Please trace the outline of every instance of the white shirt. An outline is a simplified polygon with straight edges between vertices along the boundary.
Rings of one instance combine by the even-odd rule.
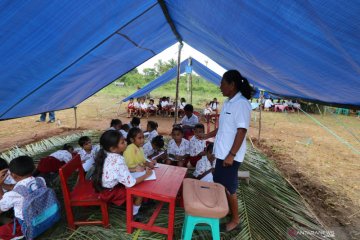
[[[251,106],[248,100],[244,97],[239,92],[231,99],[226,100],[221,111],[219,121],[219,126],[217,134],[215,138],[214,147],[215,158],[219,159],[224,160],[229,153],[234,142],[237,133],[237,129],[240,128],[249,129],[251,110]],[[246,151],[246,135],[244,141],[233,159],[238,162],[242,162],[244,158]]]
[[[205,114],[203,115],[210,115],[213,111],[210,107],[209,108],[205,108],[203,113]]]
[[[201,140],[199,139],[194,135],[190,140],[189,144],[189,148],[190,156],[197,156],[197,155],[205,150],[206,144],[205,140]]]
[[[135,102],[134,104],[134,108],[140,108],[141,106],[142,105],[138,102]]]
[[[266,99],[264,105],[265,108],[270,108],[273,104],[271,100],[270,99]]]
[[[193,115],[189,118],[185,115],[181,121],[181,124],[184,125],[190,126],[193,127],[198,123],[199,123],[198,117],[196,115],[192,114]]]
[[[3,197],[0,201],[0,211],[4,212],[10,210],[8,209],[14,208],[14,216],[20,219],[23,220],[23,215],[22,211],[24,199],[22,196],[14,191],[10,191],[5,193],[4,193]],[[34,177],[29,177],[27,178],[22,180],[16,183],[15,187],[14,185],[14,190],[17,186],[22,185],[28,188],[29,188],[31,184],[33,184],[31,188],[33,190],[37,189],[37,185],[32,183],[36,183],[36,181]],[[40,178],[46,186],[45,180],[44,179],[40,177]]]
[[[148,107],[149,110],[156,110],[157,106],[156,108],[156,105],[152,104],[149,104]]]
[[[186,102],[181,102],[179,105],[179,107],[181,110],[184,109],[184,108],[186,104]]]
[[[140,104],[141,109],[145,110],[149,107],[148,106],[145,102]]]
[[[212,109],[213,110],[215,111],[218,107],[218,103],[216,102],[212,102],[211,101],[210,106]]]
[[[127,138],[127,134],[128,134],[125,130],[121,129],[122,130],[119,130],[122,135],[125,139]]]
[[[147,157],[153,154],[154,154],[154,148],[153,150],[151,142],[148,142],[143,145],[143,149],[145,157]]]
[[[8,175],[4,181],[4,184],[9,185],[15,185],[16,183],[16,181],[11,177],[10,172],[9,170],[7,174],[8,174]],[[8,191],[3,188],[3,191],[4,193]]]
[[[197,162],[196,167],[196,169],[193,174],[196,178],[197,177],[201,175],[212,168],[215,168],[216,162],[216,160],[215,159],[211,165],[210,161],[206,158],[208,157],[204,156]],[[201,180],[205,180],[208,182],[213,182],[213,177],[212,173],[209,173],[208,175],[204,176]],[[209,174],[210,176],[208,176]]]
[[[131,187],[135,185],[136,183],[136,179],[131,175],[123,157],[119,154],[115,153],[111,153],[107,152],[107,155],[104,162],[102,180],[102,186],[105,188],[111,188],[115,187],[118,183],[120,183],[127,187]]]
[[[95,158],[97,153],[100,149],[100,146],[98,145],[93,145],[90,153],[88,153],[82,148],[76,148],[74,151],[79,154],[82,161],[85,161],[82,165],[85,171],[85,172],[89,171],[92,166],[93,166],[95,162]]]
[[[161,107],[165,107],[169,105],[169,102],[167,101],[162,101],[161,103]]]
[[[168,144],[167,151],[168,154],[171,154],[179,156],[183,156],[189,154],[189,141],[183,138],[182,137],[182,141],[179,147],[178,145],[177,145],[174,139],[171,139]]]
[[[158,132],[155,130],[154,130],[149,133],[146,141],[151,143],[152,139],[156,137],[157,135],[158,137]]]
[[[55,152],[50,155],[50,156],[55,158],[62,162],[68,163],[72,158],[72,154],[68,151],[66,150],[59,150]]]

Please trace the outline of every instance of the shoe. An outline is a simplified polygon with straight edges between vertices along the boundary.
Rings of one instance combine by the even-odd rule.
[[[36,120],[36,122],[44,122],[46,121],[40,120]]]
[[[54,120],[50,120],[46,123],[54,123],[56,121]]]

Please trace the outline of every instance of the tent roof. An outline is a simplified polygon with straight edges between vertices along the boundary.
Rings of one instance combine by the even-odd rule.
[[[176,78],[177,74],[177,66],[169,70],[159,77],[149,83],[134,93],[127,97],[122,100],[124,102],[128,101],[131,98],[135,98],[143,96],[155,89],[159,87],[173,79]],[[191,63],[192,69],[202,77],[208,81],[214,84],[219,86],[220,85],[221,77],[210,69],[202,64],[196,60],[192,58],[191,59]],[[180,63],[180,74],[184,73],[186,70],[186,66],[189,65],[189,59],[187,59]]]
[[[336,104],[360,106],[360,99],[357,95],[360,91],[360,30],[360,4],[356,1],[317,0],[309,2],[287,1],[265,1],[237,0],[215,1],[200,0],[196,1],[184,0],[94,1],[90,0],[76,1],[65,0],[61,1],[0,1],[0,72],[0,119],[6,119],[32,115],[51,110],[58,110],[73,107],[86,99],[116,79],[178,41],[173,30],[187,43],[213,59],[226,69],[237,69],[256,86],[277,94]],[[169,14],[165,15],[159,3],[164,2]],[[173,29],[168,23],[172,19]]]

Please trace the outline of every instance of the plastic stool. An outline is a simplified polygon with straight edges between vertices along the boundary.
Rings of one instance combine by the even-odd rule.
[[[189,215],[185,213],[185,218],[183,227],[182,232],[182,239],[185,240],[191,240],[192,238],[192,234],[195,228],[197,229],[204,230],[209,230],[209,228],[211,228],[213,240],[220,240],[220,234],[219,219],[215,218],[210,218],[195,216]],[[196,227],[197,224],[206,224],[210,225],[205,227],[201,226]]]

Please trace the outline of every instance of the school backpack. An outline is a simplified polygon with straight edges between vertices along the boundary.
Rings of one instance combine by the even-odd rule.
[[[27,239],[33,239],[35,238],[47,230],[60,220],[60,206],[54,191],[46,186],[43,181],[39,178],[35,178],[38,189],[32,190],[31,187],[34,183],[30,187],[26,187],[21,185],[14,188],[13,191],[19,194],[24,197],[24,201],[22,211],[24,220],[19,222],[21,222],[21,228],[22,232]]]

